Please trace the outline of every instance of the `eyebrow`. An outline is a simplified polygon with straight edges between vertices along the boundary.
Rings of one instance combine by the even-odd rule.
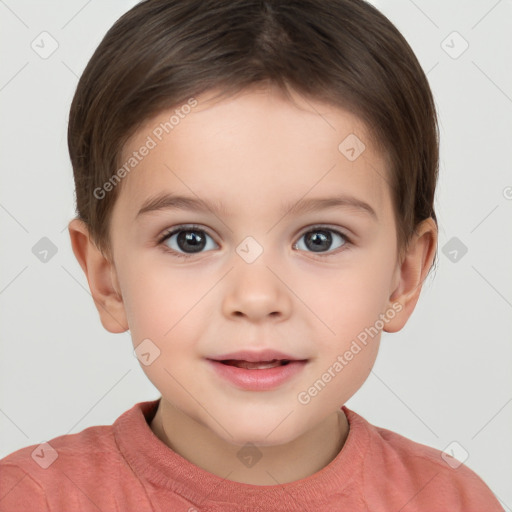
[[[227,211],[221,202],[166,193],[160,193],[145,200],[136,216],[137,219],[144,214],[162,210],[187,210],[205,212],[209,211],[216,214],[227,215]],[[331,208],[345,208],[358,210],[364,213],[368,214],[376,220],[379,220],[375,211],[368,203],[352,196],[343,195],[339,195],[334,197],[320,198],[314,198],[287,203],[281,205],[282,210],[281,214],[287,214],[308,213]]]

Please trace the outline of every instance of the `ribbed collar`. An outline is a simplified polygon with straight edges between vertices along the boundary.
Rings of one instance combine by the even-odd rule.
[[[369,435],[365,419],[344,406],[342,407],[349,424],[349,433],[343,447],[334,460],[322,469],[311,476],[289,483],[279,485],[263,486],[241,483],[224,479],[195,465],[179,455],[162,442],[152,431],[149,425],[155,414],[160,401],[158,400],[138,403],[119,417],[113,425],[115,439],[123,455],[139,479],[148,481],[160,488],[165,488],[182,496],[193,503],[198,503],[205,507],[209,504],[240,504],[262,510],[290,511],[319,510],[322,504],[326,504],[336,496],[338,500],[344,495],[360,495],[361,473]]]

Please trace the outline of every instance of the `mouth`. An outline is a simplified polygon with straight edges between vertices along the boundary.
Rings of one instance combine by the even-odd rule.
[[[291,361],[287,359],[273,359],[269,361],[252,362],[243,360],[231,359],[227,360],[223,360],[217,361],[225,365],[252,370],[260,370],[278,367],[279,366],[284,366],[288,365]]]
[[[307,359],[297,358],[291,355],[280,352],[270,349],[255,351],[243,350],[235,352],[223,354],[209,359],[214,362],[229,366],[252,370],[258,370],[269,369],[288,365],[292,363],[303,362],[307,362]]]
[[[292,356],[275,350],[267,349],[268,350],[253,351],[245,350],[224,354],[207,359],[215,375],[223,381],[245,391],[258,392],[274,390],[299,377],[309,360]]]

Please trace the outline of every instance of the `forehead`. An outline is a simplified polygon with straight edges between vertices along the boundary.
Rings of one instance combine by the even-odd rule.
[[[218,91],[211,91],[195,98],[191,108],[176,107],[161,112],[145,123],[124,147],[121,159],[124,164],[135,157],[134,152],[139,153],[136,165],[123,180],[117,209],[130,210],[133,219],[141,204],[155,192],[170,191],[212,200],[224,207],[229,214],[232,207],[237,213],[245,207],[261,207],[272,208],[272,203],[279,198],[279,203],[340,192],[353,195],[370,202],[375,210],[382,210],[389,201],[389,185],[384,156],[378,153],[369,137],[365,126],[358,118],[347,111],[294,93],[291,101],[275,88],[251,88],[228,98],[217,99]],[[140,150],[145,146],[152,148],[141,157]]]

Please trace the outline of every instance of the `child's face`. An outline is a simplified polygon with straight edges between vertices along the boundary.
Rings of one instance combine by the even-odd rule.
[[[208,95],[197,98],[198,105],[158,141],[154,129],[168,121],[174,110],[162,113],[141,128],[124,149],[123,162],[152,138],[156,144],[125,179],[114,209],[110,233],[114,257],[116,285],[122,297],[122,311],[135,347],[148,338],[147,358],[157,358],[143,369],[165,400],[230,443],[268,445],[286,443],[319,424],[340,407],[359,389],[370,373],[377,354],[382,326],[398,321],[393,295],[399,281],[395,226],[387,174],[382,157],[374,149],[358,119],[341,110],[295,96],[301,110],[271,90],[254,90],[220,101],[205,104]],[[291,377],[262,389],[243,388],[220,375],[211,359],[240,350],[257,352],[268,348],[308,362],[294,365],[298,369]],[[222,211],[168,208],[137,214],[147,200],[161,194],[172,194],[222,205]],[[299,201],[343,196],[366,202],[376,215],[362,208],[347,206],[290,212],[284,207],[300,206]],[[160,245],[156,242],[171,228],[192,224],[198,225],[188,242],[184,233],[175,235]],[[353,132],[367,147],[353,162],[360,148],[343,153],[338,146]],[[165,248],[192,254],[188,260],[166,252]],[[308,230],[320,225],[320,229],[305,237]]]

